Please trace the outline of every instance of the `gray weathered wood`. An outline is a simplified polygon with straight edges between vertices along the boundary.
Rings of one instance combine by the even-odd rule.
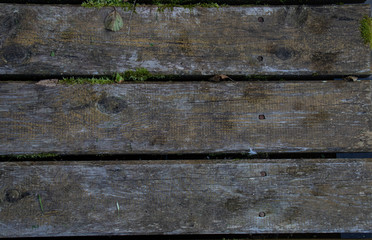
[[[89,9],[76,6],[57,6],[0,4],[0,74],[15,75],[70,75],[93,74],[111,74],[141,67],[157,73],[183,75],[217,74],[244,75],[258,74],[263,75],[280,75],[319,74],[323,75],[370,74],[370,51],[368,46],[363,43],[359,29],[361,18],[370,14],[370,5],[357,5],[250,7],[195,8],[187,9],[178,7],[161,12],[154,6],[137,7],[135,13],[118,9],[124,21],[124,26],[119,32],[112,32],[104,29],[104,19],[114,8]],[[258,21],[261,16],[264,22]]]
[[[372,159],[300,159],[298,160],[256,160],[208,161],[100,162],[36,162],[0,163],[0,237],[91,235],[176,234],[219,234],[242,233],[297,233],[372,232]]]
[[[282,5],[287,4],[285,5],[298,4],[329,4],[360,3],[364,3],[366,0],[344,0],[341,2],[338,0],[213,0],[213,2],[222,5],[224,4],[235,5],[257,4],[260,5],[267,4]],[[80,4],[87,1],[81,0],[0,0],[0,3],[27,3],[48,4]],[[179,1],[171,0],[137,0],[136,3],[139,4],[170,4],[174,5],[175,4],[187,5],[194,4],[203,3],[206,1],[200,0],[177,0]],[[134,0],[130,0],[126,2],[134,3]]]
[[[0,154],[18,154],[48,152],[67,154],[88,154],[109,153],[116,154],[147,153],[199,153],[222,152],[291,152],[295,151],[318,152],[367,152],[372,150],[371,81],[349,82],[344,81],[286,82],[229,82],[215,83],[209,82],[158,83],[102,85],[62,85],[50,86],[35,84],[31,82],[4,82],[0,84]],[[264,115],[266,119],[260,119],[259,115]]]

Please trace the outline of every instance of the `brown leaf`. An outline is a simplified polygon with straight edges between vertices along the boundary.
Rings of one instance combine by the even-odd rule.
[[[211,81],[213,81],[217,82],[223,80],[232,80],[230,81],[234,80],[232,79],[226,75],[222,74],[218,75],[216,75],[208,79]]]
[[[41,80],[36,83],[38,85],[40,85],[50,87],[56,86],[58,83],[58,79],[44,79],[46,80]]]
[[[358,80],[358,77],[354,76],[348,76],[344,78],[345,79],[343,80],[350,81],[354,82]]]

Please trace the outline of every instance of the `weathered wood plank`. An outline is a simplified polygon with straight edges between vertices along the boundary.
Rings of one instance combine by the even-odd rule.
[[[47,152],[66,154],[91,154],[104,153],[119,154],[142,153],[199,153],[222,152],[291,152],[295,151],[318,152],[368,152],[372,150],[371,81],[348,82],[344,81],[278,82],[202,82],[127,84],[103,85],[65,85],[47,86],[35,84],[31,82],[0,83],[0,154],[17,154]]]
[[[331,4],[354,3],[362,3],[366,1],[360,0],[348,0],[340,2],[341,1],[333,0],[208,0],[204,1],[198,0],[147,0],[138,0],[137,3],[153,4],[160,3],[158,2],[165,4],[193,4],[207,2],[222,4],[229,4],[233,5],[240,4],[238,5],[251,4],[278,4],[282,5],[287,4]],[[134,0],[130,0],[131,3]]]
[[[366,0],[343,0],[342,2],[339,0],[206,0],[176,0],[178,1],[172,0],[137,0],[136,3],[139,4],[156,4],[154,5],[163,4],[173,4],[186,5],[202,3],[215,3],[223,5],[224,4],[234,5],[257,4],[291,5],[292,4],[334,4],[357,3],[364,3]],[[88,1],[80,0],[0,0],[0,3],[26,3],[49,4],[80,4]],[[126,2],[134,3],[134,0],[130,0]]]
[[[65,75],[108,74],[143,67],[152,72],[164,74],[189,75],[212,74],[249,75],[253,74],[268,75],[317,75],[370,74],[370,49],[364,43],[359,30],[360,20],[370,13],[370,5],[357,5],[250,7],[195,8],[191,9],[180,8],[166,9],[162,12],[155,6],[136,7],[136,13],[119,9],[125,25],[119,32],[112,32],[104,29],[104,19],[114,8],[95,9],[72,6],[49,6],[0,4],[0,74],[13,75],[21,74],[30,75]]]
[[[212,234],[249,233],[293,233],[372,232],[372,159],[300,159],[298,160],[258,160],[208,161],[102,162],[36,162],[0,163],[0,237],[41,236],[155,234]]]

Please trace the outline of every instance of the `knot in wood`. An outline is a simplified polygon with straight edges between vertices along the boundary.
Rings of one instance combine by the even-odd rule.
[[[11,45],[4,47],[2,53],[3,57],[6,62],[6,63],[15,64],[20,64],[24,62],[29,58],[30,54],[28,50],[27,49],[21,45],[17,44],[12,44],[14,45]]]
[[[11,203],[17,202],[21,197],[21,195],[18,190],[14,189],[9,189],[11,190],[7,190],[5,196],[6,201],[10,202]]]
[[[109,114],[116,114],[122,111],[127,107],[127,102],[122,99],[118,97],[113,96],[109,96],[109,97],[104,96],[99,100],[97,104],[98,110],[104,113]]]

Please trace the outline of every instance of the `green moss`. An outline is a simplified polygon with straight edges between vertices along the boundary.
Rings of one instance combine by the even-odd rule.
[[[360,23],[360,28],[361,36],[365,44],[368,44],[372,50],[372,18],[366,16],[364,17],[363,17]]]
[[[164,12],[164,10],[168,9],[173,10],[174,7],[182,7],[186,8],[191,9],[195,7],[203,7],[210,8],[214,7],[219,9],[220,5],[214,2],[207,1],[200,3],[192,3],[195,1],[181,0],[154,0],[156,1],[151,1],[151,4],[157,6],[159,12]],[[121,7],[125,9],[123,10],[135,10],[136,4],[135,4],[131,2],[125,2],[122,0],[88,0],[82,3],[83,8],[84,7],[93,7],[97,8],[106,7]]]
[[[216,3],[196,3],[198,4],[186,5],[179,5],[185,8],[191,8],[189,9],[196,7],[212,8],[217,8],[225,6],[228,6],[224,4],[220,5]]]
[[[218,8],[227,5],[220,5],[216,3],[204,3],[188,4],[184,4],[166,3],[168,4],[160,3],[155,3],[155,4],[158,8],[158,12],[163,12],[167,9],[171,10],[172,11],[174,7],[182,7],[186,9],[190,9],[190,10],[196,7],[211,8]]]
[[[72,77],[70,78],[63,78],[63,79],[59,81],[59,83],[66,84],[112,84],[116,82],[111,78],[106,77],[96,78],[76,78]]]
[[[124,81],[145,81],[152,77],[152,75],[147,69],[143,68],[139,68],[135,70],[137,71],[128,70],[130,71],[123,72],[125,73],[121,75]],[[116,76],[118,76],[117,73]]]
[[[121,83],[127,81],[134,81],[139,82],[149,80],[161,80],[159,79],[166,80],[170,80],[171,77],[167,77],[163,75],[153,74],[152,74],[145,68],[137,68],[139,69],[126,71],[123,73],[116,73],[112,76],[110,77],[90,78],[77,78],[73,77],[69,78],[63,78],[63,79],[59,81],[59,83],[66,84],[108,84]]]
[[[156,4],[157,8],[158,6],[157,11],[159,12],[163,12],[167,9],[171,10],[172,11],[173,11],[174,5],[170,4]]]
[[[2,155],[1,158],[6,158],[20,160],[33,160],[38,159],[51,158],[55,158],[59,156],[58,154],[52,153],[41,153],[37,154],[29,154],[11,155]]]
[[[81,6],[86,7],[93,7],[97,8],[113,6],[111,7],[121,7],[125,9],[123,10],[131,10],[135,9],[135,5],[131,3],[127,2],[122,1],[124,0],[88,0],[84,2],[83,2]]]

